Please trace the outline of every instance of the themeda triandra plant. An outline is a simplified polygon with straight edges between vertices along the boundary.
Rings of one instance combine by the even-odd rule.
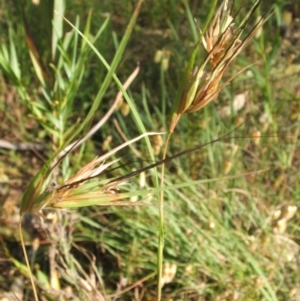
[[[190,57],[186,70],[177,92],[176,98],[171,115],[171,119],[168,130],[169,131],[164,150],[163,159],[166,158],[169,142],[173,132],[180,119],[183,114],[195,112],[203,108],[213,100],[217,98],[222,89],[231,82],[232,78],[221,82],[225,72],[232,62],[248,44],[265,22],[270,15],[269,13],[266,18],[260,18],[247,35],[243,37],[244,30],[249,21],[255,18],[254,14],[262,0],[257,0],[246,15],[238,25],[236,20],[237,14],[232,16],[234,1],[231,7],[228,6],[228,0],[224,0],[220,5],[218,10],[214,13],[214,17],[209,22],[204,31],[199,30],[199,40],[193,52]],[[164,208],[163,204],[164,192],[162,188],[160,199],[160,226],[159,255],[158,300],[161,300],[161,296],[163,261],[163,253],[164,235],[163,230]],[[206,51],[206,56],[200,65],[197,66],[196,59],[201,45]],[[161,187],[164,187],[164,165],[163,163],[161,177]]]

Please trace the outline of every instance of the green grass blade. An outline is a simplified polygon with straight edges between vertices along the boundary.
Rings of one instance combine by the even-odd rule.
[[[62,16],[64,15],[65,7],[65,1],[63,0],[55,0],[54,3],[54,10],[58,12],[58,14],[53,13],[53,18],[52,22],[53,26],[52,37],[52,60],[56,59],[55,58],[57,48],[57,44],[60,39],[62,38],[63,34],[63,20]]]

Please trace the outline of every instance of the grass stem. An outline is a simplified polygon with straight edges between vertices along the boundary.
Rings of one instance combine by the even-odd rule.
[[[162,273],[163,267],[163,262],[164,240],[164,191],[163,189],[164,185],[165,163],[162,164],[161,175],[161,190],[159,202],[159,234],[158,255],[158,274],[157,295],[157,300],[160,301],[161,299],[161,294],[163,283],[163,277]],[[166,157],[169,144],[169,143],[172,133],[169,132],[166,141],[163,154],[163,161]]]
[[[33,276],[31,269],[31,268],[27,254],[24,241],[22,232],[22,228],[21,219],[23,217],[20,217],[19,226],[19,231],[22,248],[24,255],[26,264],[28,269],[29,277],[30,278],[33,291],[34,295],[35,301],[39,301],[36,288],[34,281]]]

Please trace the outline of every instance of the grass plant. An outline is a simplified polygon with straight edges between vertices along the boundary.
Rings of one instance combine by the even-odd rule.
[[[299,110],[296,97],[288,92],[295,88],[294,75],[290,75],[285,89],[277,79],[280,64],[285,65],[277,53],[280,49],[279,32],[272,36],[265,33],[275,29],[274,18],[267,22],[268,13],[262,20],[259,1],[235,2],[232,11],[226,2],[204,2],[202,11],[187,2],[153,1],[151,10],[148,2],[138,1],[136,8],[121,3],[116,7],[103,3],[112,9],[112,18],[97,11],[87,14],[87,22],[81,33],[79,18],[62,21],[70,8],[64,8],[61,1],[54,1],[58,13],[48,15],[54,22],[54,29],[48,37],[51,47],[44,49],[33,40],[28,7],[24,7],[25,38],[29,39],[32,67],[26,69],[21,58],[22,37],[12,25],[0,53],[0,63],[7,95],[14,93],[12,98],[7,97],[0,109],[2,117],[12,125],[10,129],[2,125],[4,139],[11,137],[24,142],[31,140],[44,147],[41,157],[50,157],[43,166],[32,158],[31,147],[20,157],[19,152],[2,150],[0,155],[13,170],[1,165],[1,181],[6,193],[1,220],[1,243],[4,255],[11,263],[12,285],[21,279],[27,283],[29,271],[11,245],[11,240],[19,240],[8,227],[15,215],[16,201],[10,196],[14,175],[34,176],[22,198],[23,233],[29,256],[27,264],[34,271],[35,299],[90,300],[278,300],[297,299],[298,275],[296,262],[299,254],[297,216],[297,199],[300,191],[297,184]],[[42,231],[33,234],[30,220],[39,222],[40,217],[34,218],[28,211],[44,216]],[[24,295],[11,285],[19,300],[33,300],[31,289]],[[161,66],[155,65],[150,58],[157,49],[162,52]],[[100,125],[102,135],[86,140]],[[22,123],[22,139],[12,130]],[[14,112],[5,110],[10,98],[14,105]],[[276,4],[274,8],[279,19],[282,4]],[[131,144],[138,139],[147,137],[145,143]],[[138,58],[142,60],[139,68],[132,72]],[[126,104],[116,92],[116,88],[122,92]],[[98,73],[99,77],[92,84],[90,78]],[[95,18],[104,22],[95,28]],[[159,133],[168,130],[165,141]],[[155,169],[160,165],[164,168],[160,175]],[[7,82],[14,86],[15,92],[11,92]],[[124,114],[126,105],[132,114]],[[71,26],[66,33],[62,25]],[[5,290],[10,289],[1,278]],[[93,91],[88,98],[86,90]],[[130,146],[130,151],[124,150],[124,146]],[[148,137],[149,131],[157,133]],[[42,66],[46,66],[47,77]],[[132,14],[128,23],[129,10]],[[115,120],[111,122],[112,112]]]

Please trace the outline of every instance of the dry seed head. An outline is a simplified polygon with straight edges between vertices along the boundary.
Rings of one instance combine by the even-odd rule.
[[[22,201],[20,212],[21,215],[29,211],[33,212],[43,217],[42,212],[43,208],[75,208],[96,205],[106,206],[111,205],[130,205],[129,201],[128,203],[119,201],[131,196],[126,193],[119,193],[119,187],[127,183],[127,176],[121,176],[118,178],[107,179],[105,176],[101,179],[100,175],[109,167],[118,161],[118,159],[107,163],[104,161],[125,147],[147,136],[156,135],[160,133],[144,133],[144,134],[125,142],[101,156],[96,158],[82,168],[62,185],[56,187],[51,191],[47,191],[46,188],[40,188],[41,184],[45,181],[43,177],[38,178],[38,182],[34,177],[34,186],[30,185],[25,192]],[[45,174],[50,178],[51,171]],[[29,204],[28,199],[33,199]]]
[[[191,74],[185,75],[185,79],[179,100],[176,104],[175,112],[173,112],[172,120],[169,129],[172,133],[182,114],[187,113],[194,112],[202,108],[218,96],[220,92],[232,79],[230,79],[226,82],[221,84],[221,80],[226,69],[229,65],[236,57],[249,43],[264,22],[261,18],[245,38],[241,39],[241,35],[246,24],[252,17],[254,12],[257,7],[258,3],[253,6],[240,25],[235,25],[233,18],[230,14],[227,1],[223,1],[215,16],[202,37],[202,42],[204,47],[208,53],[207,57],[199,68]],[[191,60],[192,68],[189,64],[189,71],[194,67],[194,60]],[[207,68],[207,64],[211,64],[208,72]]]

